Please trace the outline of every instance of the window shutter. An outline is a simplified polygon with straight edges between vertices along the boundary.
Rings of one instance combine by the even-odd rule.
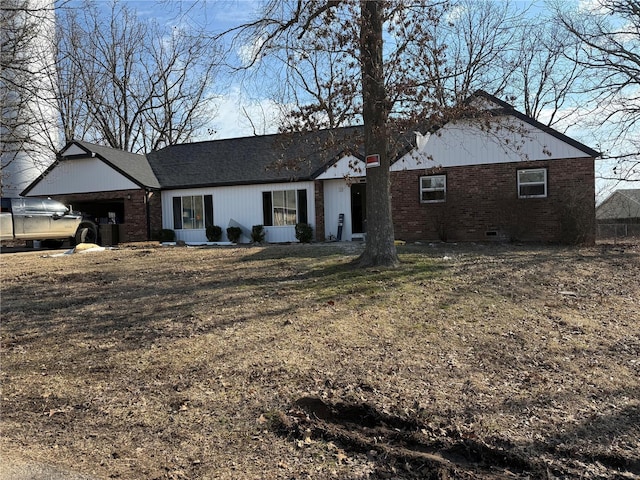
[[[181,197],[173,197],[173,216],[174,230],[182,229],[182,206]]]
[[[272,197],[271,192],[263,192],[263,226],[273,226],[273,218]]]
[[[306,189],[301,189],[297,191],[297,197],[298,223],[308,223],[307,202],[307,193]]]
[[[213,211],[213,199],[212,195],[204,195],[204,206],[205,228],[209,226],[214,226]]]

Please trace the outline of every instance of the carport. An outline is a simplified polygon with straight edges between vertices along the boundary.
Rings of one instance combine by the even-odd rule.
[[[154,194],[159,190],[159,184],[145,156],[122,151],[81,141],[72,141],[58,155],[56,162],[21,193],[25,196],[47,196],[72,206],[74,210],[82,212],[92,219],[99,227],[100,238],[103,245],[111,245],[121,242],[143,241],[151,239],[152,232],[160,229],[161,219],[159,196]]]

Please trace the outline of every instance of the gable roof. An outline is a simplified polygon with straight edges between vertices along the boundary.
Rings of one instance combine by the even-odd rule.
[[[467,99],[466,103],[472,104],[478,101],[482,102],[486,108],[491,104],[495,104],[497,108],[488,108],[488,110],[497,114],[506,114],[511,115],[520,120],[570,145],[582,151],[590,157],[599,157],[601,153],[574,139],[536,120],[517,110],[511,105],[483,90],[477,90]]]
[[[596,217],[598,220],[615,219],[623,219],[640,218],[640,189],[619,189],[613,193],[596,208]]]
[[[137,154],[117,149],[83,141],[72,141],[60,153],[62,156],[69,148],[70,144],[75,144],[79,146],[88,153],[100,159],[125,176],[142,187],[159,188],[161,187],[145,155],[141,154]],[[82,157],[73,155],[66,158]]]
[[[77,159],[96,158],[105,163],[125,177],[142,188],[160,189],[160,185],[147,160],[145,155],[132,153],[100,145],[78,140],[73,140],[66,145],[58,154],[57,161],[51,165],[27,187],[21,193],[22,197],[26,195],[61,162],[70,161]],[[77,152],[81,152],[65,155],[66,152]]]
[[[361,135],[361,127],[345,127],[337,129],[238,138],[172,145],[148,154],[147,158],[162,188],[191,188],[209,186],[224,186],[312,180],[325,171],[342,156],[351,151],[350,146],[356,144]]]
[[[363,126],[325,130],[246,137],[172,145],[145,155],[136,154],[88,142],[76,140],[68,143],[58,156],[58,162],[84,158],[97,158],[142,188],[167,189],[225,186],[315,180],[341,159],[351,155],[363,160]],[[479,89],[466,101],[496,115],[510,115],[578,149],[590,157],[598,157],[599,153],[587,146],[517,111],[509,104]],[[396,143],[399,151],[397,157],[392,159],[391,164],[415,147],[414,131],[399,132]],[[56,166],[57,161],[21,193],[25,195]]]

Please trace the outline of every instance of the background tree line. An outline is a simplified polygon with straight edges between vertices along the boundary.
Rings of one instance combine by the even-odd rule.
[[[33,0],[6,0],[2,5],[2,60],[1,71],[3,132],[16,132],[9,143],[9,135],[3,135],[3,151],[26,149],[31,142],[31,129],[61,130],[62,138],[52,138],[50,149],[54,152],[71,139],[82,139],[133,152],[142,152],[189,140],[206,129],[214,112],[214,83],[220,57],[214,42],[186,21],[172,26],[162,25],[156,21],[142,18],[124,2],[114,1],[108,4],[91,0],[80,2]],[[38,115],[30,111],[36,104],[56,111],[57,125],[42,125]],[[55,7],[55,24],[45,32],[41,27],[42,19]],[[40,51],[48,52],[53,65],[44,65]]]
[[[514,103],[520,110],[550,126],[566,129],[565,119],[578,117],[586,128],[614,124],[602,141],[636,146],[623,152],[605,151],[610,156],[633,161],[640,150],[637,138],[640,66],[640,0],[592,0],[590,9],[566,2],[535,3],[525,7],[498,0],[451,0],[395,4],[389,1],[385,9],[387,85],[397,108],[431,112],[456,103],[480,88]],[[15,128],[13,121],[27,122],[26,115],[6,114],[24,108],[25,98],[38,97],[56,105],[65,139],[84,138],[133,152],[188,140],[210,129],[221,67],[226,59],[219,37],[191,22],[187,13],[168,26],[143,18],[121,0],[106,4],[88,0],[82,2],[31,0],[7,0],[2,3],[0,22],[1,41],[0,75],[4,133]],[[267,29],[294,13],[295,2],[266,2],[262,17],[233,31],[241,34],[226,46],[238,47],[238,42],[261,45],[260,54],[251,60],[252,71],[260,75],[260,95],[268,94],[283,106],[282,127],[333,127],[361,122],[362,101],[358,89],[357,23],[353,23],[357,2],[336,1],[311,20],[304,36],[269,38]],[[55,75],[43,90],[42,65],[35,61],[32,45],[46,9],[56,6],[56,32],[49,47],[55,52]],[[636,175],[633,166],[617,170]],[[155,8],[167,8],[166,2],[157,2]],[[313,12],[313,1],[303,10]],[[623,137],[611,142],[611,135]]]

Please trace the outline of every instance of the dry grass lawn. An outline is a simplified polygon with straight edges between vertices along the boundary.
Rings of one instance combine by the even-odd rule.
[[[588,248],[456,245],[400,246],[401,268],[354,270],[348,263],[358,255],[357,245],[300,245],[233,248],[170,248],[148,245],[48,258],[37,253],[0,255],[2,323],[1,328],[1,456],[43,461],[103,478],[139,479],[508,478],[640,479],[640,244],[602,245]]]

